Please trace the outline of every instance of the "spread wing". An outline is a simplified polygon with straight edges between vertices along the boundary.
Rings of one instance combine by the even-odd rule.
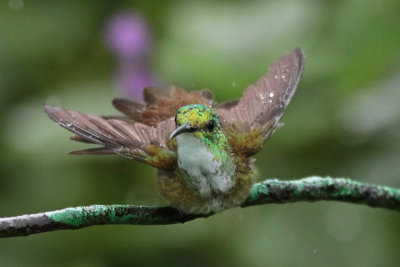
[[[161,122],[155,127],[150,126],[124,118],[114,117],[104,117],[86,114],[68,110],[59,107],[45,106],[45,111],[51,119],[58,123],[59,125],[76,134],[72,139],[79,141],[101,145],[101,147],[82,150],[72,152],[72,154],[110,154],[114,153],[143,162],[158,168],[169,169],[176,167],[176,154],[167,144],[169,135],[175,128],[174,119],[168,119]]]
[[[304,68],[304,53],[298,48],[279,59],[270,66],[268,74],[259,79],[255,84],[248,87],[240,100],[237,104],[227,108],[215,108],[223,122],[228,125],[233,124],[242,132],[251,130],[257,128],[263,129],[265,139],[269,138],[278,125],[279,121],[291,99],[294,94]]]

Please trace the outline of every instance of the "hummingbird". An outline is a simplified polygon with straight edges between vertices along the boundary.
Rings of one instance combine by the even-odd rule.
[[[101,145],[96,147],[70,152],[70,154],[80,155],[87,154],[96,155],[115,154],[139,161],[158,169],[157,185],[163,197],[174,207],[184,214],[208,214],[218,212],[242,204],[248,196],[251,188],[259,177],[253,156],[262,149],[265,142],[278,127],[282,125],[279,121],[293,96],[304,68],[304,53],[298,48],[286,54],[271,65],[267,74],[248,87],[240,99],[216,103],[211,92],[206,90],[189,92],[173,86],[163,90],[152,87],[145,88],[143,92],[144,102],[135,101],[122,98],[117,98],[112,101],[114,107],[125,116],[104,116],[92,115],[46,105],[43,109],[51,119],[74,134],[71,139],[76,141]]]

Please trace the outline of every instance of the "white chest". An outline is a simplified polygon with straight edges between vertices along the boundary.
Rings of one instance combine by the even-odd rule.
[[[216,160],[214,156],[201,141],[196,138],[190,133],[183,133],[177,136],[178,150],[178,164],[181,169],[185,170],[189,177],[187,178],[186,182],[188,186],[197,191],[200,195],[205,197],[209,196],[213,193],[222,194],[228,192],[233,188],[235,181],[235,170],[233,167],[231,162],[222,162],[221,160]]]

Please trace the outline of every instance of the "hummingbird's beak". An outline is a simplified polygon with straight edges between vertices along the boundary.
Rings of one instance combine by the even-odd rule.
[[[169,138],[170,140],[177,136],[178,135],[185,132],[194,132],[196,129],[189,124],[191,123],[185,123],[174,130],[171,134]]]

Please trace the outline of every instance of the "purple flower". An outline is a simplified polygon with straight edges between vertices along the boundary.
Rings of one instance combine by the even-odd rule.
[[[106,27],[106,42],[109,48],[116,57],[119,66],[117,70],[116,79],[118,86],[122,91],[124,95],[139,101],[143,100],[142,95],[143,89],[148,86],[158,86],[157,80],[149,67],[151,48],[151,34],[146,22],[142,16],[136,13],[123,12],[115,15],[111,18]]]
[[[106,42],[112,52],[121,60],[129,60],[139,56],[147,55],[151,49],[151,35],[146,22],[141,15],[133,13],[124,12],[113,16],[110,20],[106,28]]]

